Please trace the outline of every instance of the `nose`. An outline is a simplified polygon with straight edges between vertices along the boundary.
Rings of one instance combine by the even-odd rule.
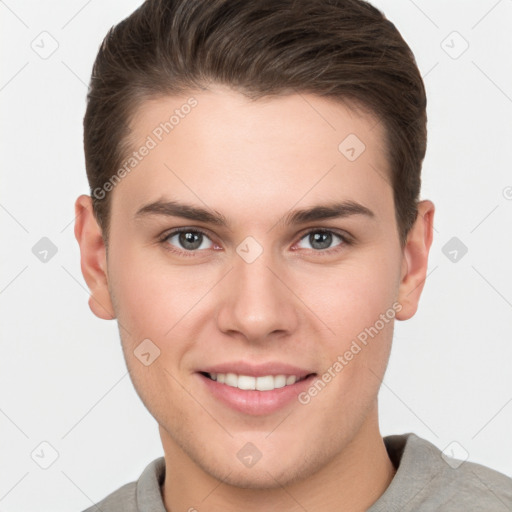
[[[299,319],[297,307],[301,303],[294,293],[283,265],[279,265],[271,256],[269,251],[264,251],[255,261],[248,263],[236,253],[233,258],[233,267],[222,283],[221,295],[216,315],[218,327],[222,332],[241,337],[252,343],[260,343],[268,341],[269,337],[273,338],[293,333],[297,327]]]

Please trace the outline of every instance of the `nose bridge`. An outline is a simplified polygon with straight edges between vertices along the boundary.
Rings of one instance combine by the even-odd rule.
[[[235,264],[235,273],[239,286],[241,296],[239,299],[261,298],[262,305],[270,299],[280,293],[277,286],[275,274],[270,270],[273,266],[271,257],[267,254],[263,254],[254,261],[249,263],[241,259]]]
[[[226,293],[219,310],[219,328],[225,331],[239,331],[248,339],[255,341],[262,340],[274,331],[289,331],[293,329],[296,321],[292,294],[276,275],[280,264],[272,256],[272,250],[259,250],[257,255],[255,245],[249,240],[246,245],[242,242],[233,258],[233,268],[229,275],[229,281],[226,285]]]

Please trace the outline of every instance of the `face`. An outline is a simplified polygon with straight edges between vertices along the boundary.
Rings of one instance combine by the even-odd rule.
[[[406,277],[411,261],[400,248],[382,126],[375,118],[333,101],[306,94],[252,101],[228,89],[218,87],[186,96],[161,98],[145,102],[132,121],[132,144],[138,161],[112,190],[111,227],[104,282],[92,294],[117,317],[126,362],[136,390],[150,413],[157,419],[165,451],[179,453],[209,475],[235,485],[260,488],[282,486],[314,473],[376,428],[377,393],[389,356],[394,320],[413,315],[419,291],[410,296],[413,282]],[[176,112],[171,128],[164,124]]]

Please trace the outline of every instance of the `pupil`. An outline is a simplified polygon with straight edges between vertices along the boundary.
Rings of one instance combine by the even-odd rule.
[[[330,246],[332,239],[332,233],[317,233],[310,235],[310,242],[313,248],[322,249],[328,248]],[[316,246],[315,244],[320,244]]]

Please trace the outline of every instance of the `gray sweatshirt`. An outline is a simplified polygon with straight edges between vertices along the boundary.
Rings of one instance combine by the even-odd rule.
[[[478,464],[466,461],[462,463],[443,454],[436,446],[412,433],[383,437],[390,458],[397,469],[395,476],[383,495],[370,508],[367,512],[493,512],[512,512],[512,479],[503,474]],[[167,512],[163,503],[160,487],[165,477],[165,458],[161,457],[151,462],[144,470],[137,481],[126,484],[83,512]]]

